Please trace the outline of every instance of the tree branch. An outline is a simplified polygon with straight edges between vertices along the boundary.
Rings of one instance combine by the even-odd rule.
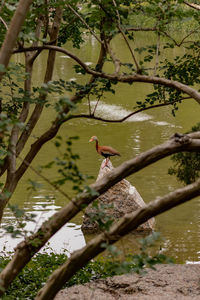
[[[186,1],[183,1],[183,3],[192,8],[197,9],[195,10],[200,10],[200,5],[194,3],[190,3]]]
[[[37,103],[32,114],[29,120],[25,129],[19,139],[17,146],[17,155],[21,152],[25,145],[27,141],[39,119],[43,110],[43,105],[39,103],[38,105]],[[60,24],[62,17],[62,10],[59,6],[56,10],[56,12],[50,35],[50,40],[55,40],[55,45],[56,43],[57,37],[59,32]],[[47,66],[44,81],[44,83],[47,83],[52,79],[55,60],[55,51],[50,50],[49,53],[47,62]],[[46,95],[40,95],[40,101],[44,101],[46,97]]]
[[[69,112],[69,108],[67,104],[60,113],[59,111],[57,118],[52,122],[52,126],[33,144],[28,154],[26,155],[25,160],[28,164],[30,164],[39,151],[42,146],[47,142],[56,136],[57,133],[60,127],[63,123],[64,122],[63,115],[63,114],[67,114]],[[106,51],[104,45],[105,44],[101,44],[101,47],[98,60],[96,66],[97,69],[98,67],[98,70],[101,70],[103,66],[106,53]],[[70,100],[75,103],[77,102],[85,96],[89,91],[87,88],[87,91],[78,93],[76,95],[72,96]],[[18,180],[22,177],[27,168],[27,164],[23,163],[20,166],[17,171],[17,176]],[[91,76],[88,85],[90,85],[96,80],[96,76]],[[18,152],[18,147],[17,150]]]
[[[174,39],[171,35],[164,31],[161,31],[162,34],[166,36],[173,41],[174,44],[178,47],[179,47],[184,43],[188,43],[189,41],[186,42],[185,40],[190,36],[195,33],[198,32],[199,28],[200,30],[200,27],[199,27],[195,29],[190,32],[183,38],[182,39],[179,43]]]
[[[112,244],[120,239],[120,238],[134,230],[139,226],[151,218],[183,203],[190,200],[195,197],[200,195],[200,179],[194,183],[187,186],[183,188],[178,189],[158,199],[151,202],[146,206],[134,212],[127,214],[118,221],[113,224],[109,231],[99,234],[94,238],[88,242],[86,246],[79,250],[75,251],[67,261],[60,267],[53,272],[48,280],[42,289],[38,293],[35,300],[44,300],[48,298],[48,300],[54,299],[54,298],[57,293],[62,287],[78,270],[84,266],[93,258],[97,255],[105,250],[102,246],[103,243]]]
[[[22,269],[31,259],[33,255],[41,249],[49,239],[52,236],[65,224],[72,218],[82,209],[83,205],[87,205],[90,203],[100,195],[107,191],[112,186],[124,178],[163,158],[175,153],[183,151],[200,151],[200,140],[196,139],[189,135],[182,135],[176,134],[166,142],[147,151],[140,154],[135,158],[125,162],[118,167],[90,186],[90,189],[96,191],[96,194],[85,191],[77,196],[76,198],[58,212],[41,226],[37,232],[19,244],[15,250],[15,253],[12,259],[7,265],[0,275],[0,280],[2,287],[6,289]],[[3,293],[2,288],[0,291],[1,296]]]
[[[131,54],[133,60],[135,64],[137,72],[138,73],[140,72],[140,68],[135,57],[134,51],[133,50],[130,45],[126,36],[121,26],[120,16],[118,11],[117,9],[117,5],[115,1],[116,0],[112,0],[115,7],[116,9],[118,22],[117,20],[117,26],[127,46]]]
[[[76,18],[77,16],[80,20],[86,27],[90,32],[96,39],[101,45],[102,43],[101,39],[99,39],[99,38],[95,33],[80,15],[81,14],[77,14],[79,13],[75,10],[73,8],[70,4],[67,4],[67,7],[72,11],[75,16],[76,14]]]
[[[85,118],[92,119],[104,122],[113,123],[121,123],[125,121],[129,118],[138,113],[148,110],[161,107],[172,105],[180,101],[180,98],[179,100],[171,102],[167,102],[155,105],[149,106],[150,107],[141,108],[133,112],[132,112],[124,117],[120,119],[107,119],[99,117],[94,115],[94,111],[93,114],[87,114],[69,115],[65,120],[67,121],[71,119],[81,118]],[[191,99],[191,97],[184,97],[186,98],[182,98],[181,100]]]
[[[157,70],[159,64],[159,60],[160,46],[160,33],[157,34],[157,39],[156,54],[155,63],[154,72],[154,76],[156,76]]]
[[[7,24],[1,16],[0,15],[0,20],[3,24],[5,27],[7,31],[8,29],[8,28]]]
[[[56,46],[54,46],[44,45],[46,46],[25,48],[14,51],[14,53],[17,53],[27,51],[33,51],[39,48],[42,49],[51,49],[55,51],[58,51],[65,54],[69,56],[77,62],[87,73],[92,75],[96,77],[104,78],[115,81],[128,83],[139,82],[155,84],[157,84],[165,86],[179,90],[184,93],[188,94],[189,96],[193,98],[200,104],[200,93],[194,89],[193,88],[174,80],[170,80],[165,78],[160,77],[143,75],[139,74],[133,74],[129,75],[123,74],[107,74],[103,72],[99,72],[95,70],[92,69],[88,66],[80,59],[75,55],[69,51],[60,47]]]
[[[14,168],[16,168],[16,158],[23,149],[31,133],[38,121],[40,117],[43,110],[43,105],[37,103],[32,114],[25,129],[22,133],[17,143],[17,139],[18,135],[18,130],[16,126],[14,126],[11,137],[11,140],[9,148],[11,148],[7,159],[5,159],[5,163],[2,169],[4,172],[8,167],[8,171],[5,185],[3,189],[2,193],[8,192],[10,193],[10,197],[5,197],[1,200],[0,215],[0,221],[3,213],[3,209],[9,200],[17,185],[18,182],[21,177],[18,176],[19,174],[18,170],[15,171]],[[54,64],[55,60],[55,56],[56,52],[50,49],[48,57],[47,65],[44,82],[46,83],[51,80],[53,73]],[[62,18],[62,9],[57,6],[54,21],[52,25],[52,29],[50,37],[53,41],[58,34],[60,26],[60,22]],[[23,164],[25,170],[29,167],[29,162]],[[46,97],[46,95],[39,95],[42,102]]]
[[[136,31],[136,32],[140,31],[143,32],[141,31],[146,32],[153,31],[153,32],[158,30],[158,28],[156,27],[145,27],[147,28],[143,27],[129,27],[125,29],[128,31]]]

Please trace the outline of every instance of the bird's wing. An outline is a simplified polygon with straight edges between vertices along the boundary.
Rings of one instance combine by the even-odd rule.
[[[105,154],[112,155],[110,156],[115,155],[119,155],[120,157],[120,153],[116,150],[113,148],[109,146],[101,146],[100,149],[101,152]]]

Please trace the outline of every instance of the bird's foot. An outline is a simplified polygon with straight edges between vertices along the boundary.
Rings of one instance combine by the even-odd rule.
[[[106,167],[110,169],[111,168],[107,165],[105,165],[101,168],[104,169]]]
[[[108,167],[108,162],[107,159],[105,163],[102,167],[103,170],[106,166],[107,167],[110,169],[109,165]]]

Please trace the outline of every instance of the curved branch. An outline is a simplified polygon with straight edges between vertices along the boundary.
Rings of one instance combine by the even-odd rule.
[[[63,122],[64,122],[63,115],[63,114],[67,114],[69,112],[69,108],[67,104],[66,106],[64,106],[62,111],[58,113],[58,115],[54,121],[52,122],[52,126],[43,134],[38,139],[34,144],[33,143],[30,150],[28,153],[25,158],[26,163],[21,164],[16,172],[16,176],[18,182],[21,177],[22,177],[24,173],[27,169],[27,163],[30,164],[39,151],[42,146],[47,142],[53,138],[54,138]],[[102,43],[101,47],[98,60],[96,66],[100,70],[102,69],[104,62],[104,60],[106,53],[104,45]],[[70,100],[75,103],[77,102],[84,96],[86,92],[80,92],[73,96],[72,96]],[[91,76],[88,85],[90,85],[96,80],[96,76]],[[19,153],[18,144],[17,146],[17,154]]]
[[[200,195],[200,179],[194,183],[187,186],[183,188],[178,189],[158,199],[151,202],[144,207],[134,212],[127,214],[123,217],[117,222],[113,224],[108,233],[106,232],[99,234],[94,238],[88,242],[86,246],[79,250],[74,252],[68,260],[60,267],[53,272],[48,280],[42,289],[38,293],[35,300],[44,300],[48,298],[48,300],[54,299],[54,298],[57,293],[62,287],[78,270],[84,266],[93,258],[100,253],[104,251],[104,248],[102,248],[102,243],[112,244],[117,241],[125,235],[136,229],[140,225],[147,221],[147,220],[183,203],[190,200],[195,197]]]
[[[87,73],[97,77],[105,78],[110,80],[128,83],[139,82],[146,83],[157,84],[165,86],[179,90],[184,93],[188,94],[189,96],[193,98],[200,104],[200,93],[191,87],[188,86],[180,82],[174,80],[170,80],[162,77],[152,76],[137,74],[125,75],[127,74],[107,74],[103,72],[99,72],[95,70],[92,69],[88,66],[80,59],[75,55],[69,51],[60,47],[56,46],[44,45],[46,46],[36,47],[32,47],[15,50],[14,53],[17,53],[27,51],[34,51],[38,49],[51,49],[65,54],[69,56],[79,64]]]
[[[148,110],[160,107],[172,105],[180,101],[180,98],[179,100],[172,102],[167,102],[155,105],[154,105],[147,107],[139,109],[133,112],[132,112],[124,117],[120,119],[115,120],[102,118],[94,115],[94,113],[92,114],[85,114],[73,115],[69,115],[66,119],[66,121],[71,120],[69,119],[84,118],[92,119],[104,122],[113,123],[121,123],[125,121],[129,118],[138,113]],[[181,100],[191,99],[191,97],[184,97],[186,98],[182,98]]]
[[[1,286],[6,289],[22,269],[31,259],[33,255],[41,249],[49,239],[53,235],[82,209],[83,205],[88,205],[101,194],[102,194],[115,184],[124,178],[167,156],[182,151],[200,151],[200,140],[196,139],[189,135],[182,135],[176,134],[166,142],[140,154],[135,158],[125,162],[89,187],[97,193],[92,193],[85,191],[77,196],[76,198],[58,212],[41,226],[37,232],[19,244],[15,250],[15,253],[12,259],[1,273],[0,278]],[[1,296],[4,290],[0,289],[0,294]]]

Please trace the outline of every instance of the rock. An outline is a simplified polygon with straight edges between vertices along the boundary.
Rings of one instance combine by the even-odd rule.
[[[99,203],[106,206],[110,205],[112,207],[105,208],[105,212],[107,216],[110,216],[116,220],[120,218],[126,214],[134,211],[142,207],[146,206],[146,205],[139,193],[137,191],[135,187],[130,184],[130,182],[124,179],[119,182],[102,195],[98,197]],[[87,208],[84,217],[82,227],[82,231],[85,233],[96,233],[100,231],[99,227],[97,222],[92,222],[90,216],[96,214],[96,208],[91,203]],[[156,219],[152,218],[143,224],[139,226],[135,232],[142,231],[146,232],[154,230],[155,220]],[[97,181],[111,171],[113,167],[111,162],[108,163],[109,167],[102,168],[105,163],[105,159],[102,163],[97,179]]]
[[[118,299],[123,300],[170,300],[174,299],[179,300],[200,300],[200,295],[199,282],[200,266],[199,264],[193,265],[160,265],[156,266],[156,270],[148,270],[144,276],[139,275],[134,273],[100,279],[88,283],[83,285],[77,285],[60,291],[55,298],[55,300],[87,300],[91,299],[102,300],[114,300]]]

